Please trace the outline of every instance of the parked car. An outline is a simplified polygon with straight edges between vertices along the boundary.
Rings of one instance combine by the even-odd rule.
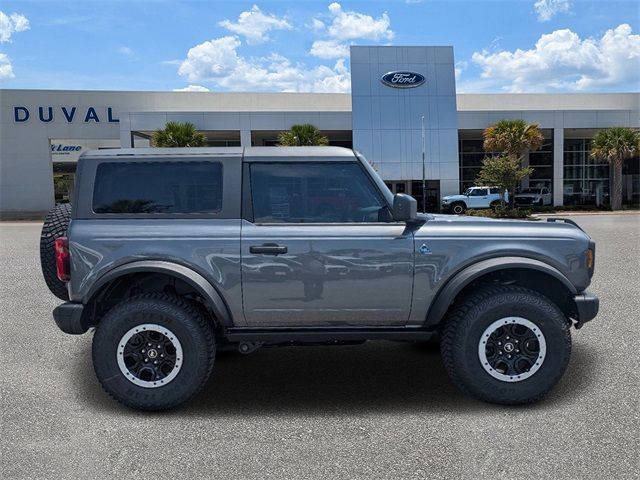
[[[500,204],[500,189],[493,187],[485,187],[478,186],[468,188],[462,195],[451,195],[443,197],[441,204],[443,211],[455,214],[462,214],[468,209],[481,209],[494,208]],[[505,191],[505,201],[508,201],[508,193]]]
[[[538,400],[558,382],[570,361],[572,325],[578,329],[597,315],[599,299],[587,292],[594,270],[595,242],[573,222],[556,218],[546,222],[509,221],[417,213],[416,199],[404,194],[393,195],[366,160],[354,151],[335,147],[240,147],[236,148],[128,149],[90,151],[79,158],[73,205],[58,205],[48,214],[43,227],[40,250],[44,278],[51,291],[65,302],[53,309],[53,318],[62,332],[79,335],[94,329],[92,351],[95,374],[107,393],[129,407],[156,411],[182,404],[200,391],[210,377],[217,350],[234,348],[245,355],[266,346],[354,344],[370,340],[439,341],[446,370],[457,387],[485,401],[506,404],[525,404]],[[336,189],[350,193],[333,199],[331,212],[321,207]]]
[[[516,206],[529,206],[533,205],[537,206],[552,205],[552,195],[548,188],[544,187],[536,187],[534,188],[528,188],[522,189],[514,195],[514,202]]]

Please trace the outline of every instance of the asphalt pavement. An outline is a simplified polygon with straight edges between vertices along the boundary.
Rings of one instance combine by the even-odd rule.
[[[597,242],[596,272],[590,289],[602,299],[599,317],[573,334],[573,355],[565,377],[543,401],[528,407],[505,407],[481,403],[457,391],[447,377],[437,350],[404,343],[370,342],[361,346],[265,348],[250,355],[226,354],[218,357],[211,380],[195,400],[171,412],[149,414],[132,411],[114,402],[100,389],[91,364],[91,333],[81,336],[64,335],[54,324],[50,312],[60,302],[48,292],[40,273],[38,246],[40,223],[0,223],[0,358],[3,366],[0,378],[0,478],[163,478],[167,479],[226,478],[324,478],[599,479],[639,478],[639,408],[640,215],[582,215],[573,217]]]

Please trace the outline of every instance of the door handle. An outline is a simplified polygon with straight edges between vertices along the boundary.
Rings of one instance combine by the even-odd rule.
[[[251,254],[277,255],[282,254],[286,254],[289,249],[285,246],[280,246],[274,243],[266,243],[259,246],[250,246],[249,250]]]

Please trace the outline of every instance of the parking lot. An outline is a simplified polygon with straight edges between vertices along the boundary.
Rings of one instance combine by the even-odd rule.
[[[0,442],[2,478],[456,478],[526,479],[533,478],[637,478],[639,447],[638,374],[640,215],[577,215],[572,217],[598,242],[596,272],[590,289],[601,298],[601,314],[579,331],[573,331],[573,355],[567,372],[558,386],[540,403],[526,407],[506,407],[483,404],[458,392],[446,376],[438,351],[406,343],[372,342],[359,346],[262,349],[251,355],[226,354],[219,357],[207,387],[193,402],[170,412],[149,414],[126,409],[110,399],[101,389],[93,373],[91,361],[91,334],[70,337],[57,330],[50,313],[59,301],[48,292],[40,273],[38,242],[41,223],[1,223],[0,332],[3,369],[0,382],[2,416]]]

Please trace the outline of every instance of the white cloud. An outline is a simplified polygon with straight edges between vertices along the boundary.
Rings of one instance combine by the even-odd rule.
[[[607,30],[600,39],[588,38],[583,40],[575,33],[569,29],[558,30],[541,36],[532,50],[499,51],[494,53],[487,51],[475,52],[471,58],[482,70],[481,77],[493,85],[514,93],[530,91],[565,90],[581,91],[603,87],[630,86],[636,91],[640,86],[640,35],[633,34],[630,25],[622,24],[614,29]]]
[[[551,20],[556,14],[569,12],[571,5],[569,0],[537,0],[534,4],[534,10],[536,11],[539,21],[544,22]]]
[[[318,40],[313,42],[311,49],[309,53],[314,56],[324,59],[328,59],[345,58],[349,56],[349,46],[345,44],[337,42],[336,40]]]
[[[265,13],[255,4],[250,11],[245,11],[240,14],[237,22],[233,22],[226,20],[219,22],[219,25],[234,33],[244,36],[248,44],[258,44],[263,43],[268,40],[267,32],[274,30],[290,30],[292,27],[285,17],[279,18],[273,14]]]
[[[7,79],[13,78],[15,77],[11,63],[9,58],[5,53],[0,53],[0,81]]]
[[[455,65],[454,72],[456,81],[458,81],[463,71],[467,69],[468,67],[468,62],[466,61],[459,61],[455,63]]]
[[[333,39],[342,40],[364,39],[371,40],[392,40],[395,35],[393,31],[389,29],[390,23],[390,19],[385,11],[378,19],[362,13],[350,11],[343,11],[339,3],[334,2],[330,4],[328,8],[332,17],[332,21],[328,29],[328,33]]]
[[[306,25],[307,27],[316,32],[318,32],[324,30],[326,26],[325,25],[321,20],[314,18],[313,18],[310,23],[310,24]]]
[[[343,59],[338,61],[333,67],[322,65],[310,69],[302,64],[293,64],[286,58],[277,54],[272,54],[266,57],[254,58],[246,58],[238,54],[237,50],[242,42],[236,37],[227,36],[208,41],[191,48],[179,68],[178,73],[192,82],[210,82],[220,88],[233,91],[267,91],[271,90],[295,92],[299,91],[316,92],[348,92],[350,88],[350,76]]]
[[[327,39],[314,41],[309,52],[310,55],[324,59],[345,58],[349,56],[349,46],[347,42],[358,39],[371,40],[392,40],[395,34],[390,28],[390,19],[386,12],[377,19],[369,15],[351,11],[343,11],[339,3],[334,2],[329,5],[330,19],[328,27],[321,21],[314,18],[312,29],[316,31],[326,31]]]
[[[206,87],[198,85],[187,85],[189,86],[183,88],[173,89],[174,92],[209,92],[210,90]]]
[[[0,43],[10,42],[11,38],[14,33],[20,32],[30,29],[29,20],[23,15],[15,13],[8,15],[1,11],[0,12]]]
[[[134,54],[134,52],[131,48],[126,46],[123,46],[118,49],[118,51],[119,53],[126,56],[133,56]]]

